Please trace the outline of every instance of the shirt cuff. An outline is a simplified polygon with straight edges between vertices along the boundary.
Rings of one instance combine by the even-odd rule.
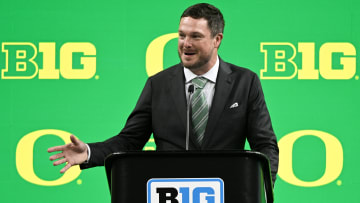
[[[88,144],[86,144],[87,149],[88,153],[88,155],[87,160],[83,163],[86,164],[89,162],[90,158],[91,152],[90,148]]]

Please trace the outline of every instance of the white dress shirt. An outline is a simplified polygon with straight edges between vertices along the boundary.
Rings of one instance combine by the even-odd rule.
[[[217,56],[217,60],[213,67],[207,72],[205,74],[201,75],[197,75],[195,74],[185,67],[184,66],[185,84],[185,88],[186,98],[188,101],[189,92],[188,94],[188,89],[191,84],[191,80],[197,77],[203,77],[207,79],[208,81],[204,87],[202,91],[204,92],[208,105],[209,110],[210,109],[215,91],[215,85],[219,68],[219,59]]]

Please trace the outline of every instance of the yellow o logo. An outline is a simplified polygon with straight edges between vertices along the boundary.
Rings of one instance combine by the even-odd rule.
[[[146,70],[149,77],[163,70],[163,58],[164,48],[167,43],[171,40],[178,37],[178,33],[169,33],[171,34],[166,34],[159,37],[158,37],[151,42],[148,47],[146,53]]]
[[[44,186],[49,186],[62,185],[72,181],[80,175],[81,171],[78,166],[70,168],[63,176],[56,180],[50,181],[45,180],[41,179],[35,174],[33,164],[33,151],[35,141],[42,136],[50,134],[55,135],[61,138],[66,143],[70,143],[70,137],[71,133],[59,130],[51,129],[43,129],[45,130],[40,130],[32,132],[24,136],[19,142],[16,149],[16,167],[19,174],[22,178],[31,183]]]
[[[343,166],[343,150],[341,144],[337,138],[330,134],[322,131],[312,130],[301,130],[288,134],[279,140],[278,144],[280,149],[280,153],[279,154],[280,158],[278,175],[285,181],[291,184],[304,187],[314,187],[324,185],[329,183],[335,180],[341,173]],[[294,174],[292,167],[292,154],[294,142],[301,137],[311,135],[319,138],[323,141],[325,145],[326,155],[326,164],[325,171],[322,177],[318,180],[309,182],[298,179]]]

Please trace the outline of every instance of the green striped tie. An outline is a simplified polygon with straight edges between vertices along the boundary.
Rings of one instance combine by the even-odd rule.
[[[193,94],[191,103],[192,111],[192,117],[193,131],[197,141],[201,145],[203,140],[207,122],[208,118],[208,106],[204,92],[202,91],[207,82],[207,79],[202,77],[197,77],[192,80],[192,82],[195,86],[195,90]]]

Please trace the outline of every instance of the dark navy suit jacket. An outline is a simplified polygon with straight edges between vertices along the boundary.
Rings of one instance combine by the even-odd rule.
[[[218,75],[215,87],[215,92],[210,111],[202,146],[196,144],[195,139],[191,136],[189,146],[190,150],[240,150],[244,148],[246,137],[252,150],[260,152],[264,154],[269,158],[271,167],[273,181],[275,181],[278,165],[278,149],[277,140],[272,128],[270,117],[265,102],[263,93],[260,82],[256,74],[249,70],[225,62],[220,59]],[[117,135],[103,142],[89,144],[91,151],[91,155],[89,163],[80,165],[82,169],[100,165],[104,165],[104,161],[105,157],[113,152],[135,150],[141,150],[153,132],[156,145],[156,150],[185,150],[186,136],[186,109],[185,80],[182,64],[177,64],[153,76],[148,79],[135,108],[129,117],[122,131]]]

